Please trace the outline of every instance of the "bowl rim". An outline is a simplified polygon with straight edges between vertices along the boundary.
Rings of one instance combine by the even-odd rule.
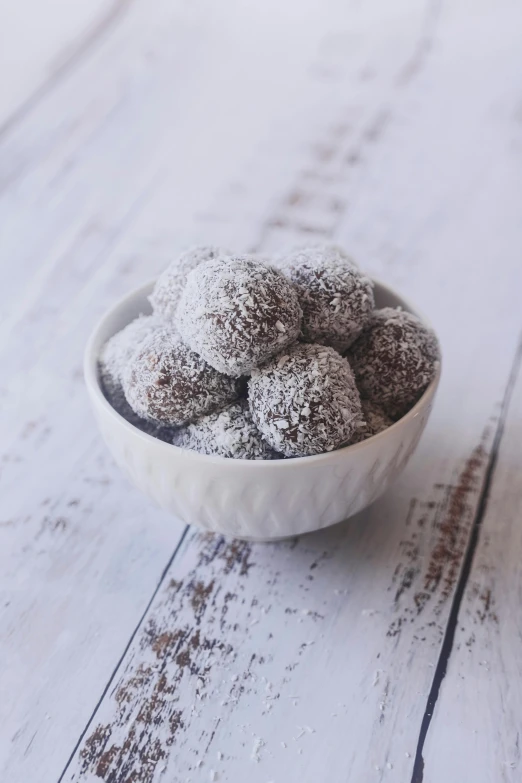
[[[440,380],[442,369],[442,361],[439,338],[435,332],[440,357],[436,367],[434,377],[417,402],[406,414],[384,430],[360,442],[315,455],[274,460],[244,460],[216,455],[208,455],[180,447],[154,437],[136,427],[115,410],[105,396],[101,387],[98,365],[99,351],[99,336],[109,319],[129,302],[141,294],[146,298],[157,280],[153,279],[142,284],[118,299],[97,321],[91,332],[85,347],[83,366],[85,383],[89,393],[114,421],[145,442],[172,454],[172,450],[190,459],[223,465],[241,466],[251,470],[262,470],[275,465],[281,467],[304,464],[333,462],[343,456],[365,448],[388,436],[392,431],[396,431],[408,421],[416,418],[434,396]],[[381,289],[402,301],[407,311],[417,316],[425,326],[432,328],[428,320],[403,296],[377,278],[369,276],[372,281]]]

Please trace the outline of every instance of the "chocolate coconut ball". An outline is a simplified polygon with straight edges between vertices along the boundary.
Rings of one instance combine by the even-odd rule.
[[[155,332],[143,343],[125,370],[123,376],[123,387],[127,401],[135,413],[144,418],[172,426],[180,426],[224,406],[238,397],[240,382],[218,372],[182,343],[175,331],[164,328]]]
[[[383,431],[389,427],[394,423],[381,407],[365,399],[361,399],[363,421],[352,438],[351,444],[357,443],[365,440]]]
[[[199,354],[218,371],[236,377],[247,373],[294,342],[300,333],[301,313],[296,291],[289,281],[276,269],[249,256],[237,256],[211,260],[201,264],[189,274],[178,307],[176,321],[181,337],[192,350]]]
[[[126,401],[122,386],[122,377],[125,368],[141,345],[158,327],[158,320],[152,316],[145,316],[141,315],[108,340],[102,348],[99,359],[99,367],[101,383],[106,397],[112,406],[122,415],[133,423],[135,423],[136,416]]]
[[[303,314],[302,330],[305,341],[332,346],[342,353],[356,340],[369,320],[374,307],[373,282],[361,272],[353,260],[339,246],[329,245],[324,247],[315,247],[298,250],[285,258],[281,265],[282,270],[296,287]]]
[[[388,416],[395,420],[403,416],[418,400],[434,376],[440,357],[437,340],[432,330],[428,328],[415,316],[400,309],[384,308],[375,311],[366,330],[353,346],[347,355],[356,377],[358,387],[362,396],[382,407]]]
[[[187,275],[200,264],[206,261],[229,255],[228,251],[214,246],[198,246],[183,253],[171,263],[159,277],[149,298],[155,314],[167,321],[173,321],[179,300],[186,283]]]
[[[330,347],[308,344],[297,344],[253,372],[249,384],[249,403],[253,421],[267,442],[277,451],[291,457],[299,457],[330,451],[349,441],[363,420],[359,393],[349,363]]]
[[[124,370],[145,340],[159,328],[159,322],[155,317],[141,315],[122,330],[108,340],[102,349],[99,361],[99,366],[101,382],[105,396],[114,409],[134,426],[152,436],[167,442],[172,442],[175,429],[140,417],[131,408],[125,397],[122,384]]]
[[[279,457],[262,437],[259,431],[255,426],[246,400],[240,400],[219,411],[202,417],[193,423],[177,431],[174,436],[173,443],[178,446],[209,455],[216,455],[229,458],[255,460],[266,460],[275,459]]]
[[[103,381],[109,384],[120,385],[123,371],[126,365],[144,340],[150,336],[159,325],[158,320],[152,316],[140,315],[106,342],[101,351],[99,361],[100,370]]]

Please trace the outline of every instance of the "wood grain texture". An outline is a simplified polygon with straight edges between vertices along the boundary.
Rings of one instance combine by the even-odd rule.
[[[509,136],[517,88],[503,98],[506,121],[499,123],[497,86],[507,80],[514,48],[499,54],[492,15],[470,30],[465,14],[453,14],[441,27],[438,59],[427,60],[410,81],[397,73],[365,92],[367,112],[338,110],[331,93],[322,105],[309,153],[269,213],[253,246],[260,250],[278,248],[282,243],[335,235],[347,240],[375,274],[381,272],[427,306],[444,342],[445,370],[439,405],[414,465],[387,498],[346,526],[290,544],[272,546],[227,545],[224,541],[191,535],[182,548],[68,771],[63,780],[186,780],[318,780],[405,780],[411,776],[420,728],[452,600],[487,472],[500,404],[509,375],[519,327],[515,296],[521,280],[515,264],[515,247],[520,238],[518,191]],[[476,362],[486,345],[503,345],[488,357],[496,368],[486,376]],[[481,52],[482,64],[462,62],[461,41],[466,26],[468,47]],[[441,129],[437,144],[433,144],[432,127]],[[500,263],[503,270],[492,276],[487,271]],[[486,162],[481,154],[483,143],[491,152]],[[348,79],[337,86],[345,95]]]
[[[106,456],[88,409],[81,374],[82,349],[95,320],[114,299],[163,267],[177,247],[195,239],[194,213],[207,208],[243,153],[265,127],[263,113],[284,99],[286,80],[238,122],[232,110],[264,63],[255,61],[220,102],[226,112],[213,126],[217,134],[201,151],[202,165],[194,167],[194,158],[186,159],[191,135],[194,142],[223,87],[244,56],[244,49],[234,50],[216,74],[212,59],[222,44],[207,19],[198,35],[198,15],[161,3],[145,26],[149,3],[138,5],[93,58],[55,87],[34,113],[12,128],[1,144],[1,170],[6,174],[0,210],[3,216],[0,356],[3,370],[1,387],[2,500],[1,527],[2,618],[1,735],[0,769],[12,781],[32,778],[56,780],[104,689],[179,539],[183,526],[159,513],[129,488]],[[182,61],[188,89],[171,96],[173,75]],[[279,46],[279,59],[267,49],[274,71],[280,66],[284,48]],[[159,145],[158,137],[171,154],[150,156]],[[201,69],[201,54],[210,39],[209,58]],[[120,137],[128,140],[123,151],[116,143]],[[138,219],[146,205],[150,208],[141,224]],[[153,52],[152,59],[143,58],[148,46]],[[169,173],[163,185],[161,166]],[[309,57],[303,44],[300,57]],[[154,189],[155,205],[148,204]]]
[[[79,63],[109,30],[128,5],[128,0],[97,0],[87,3],[69,3],[64,0],[44,0],[36,5],[33,0],[22,0],[15,5],[5,3],[0,6],[0,60],[2,67],[0,73],[0,135],[34,107],[70,69]]]
[[[511,2],[483,3],[471,18],[466,3],[418,5],[405,0],[392,6],[310,2],[257,8],[246,0],[218,13],[207,1],[188,5],[136,2],[101,45],[0,141],[2,254],[11,264],[0,267],[2,390],[2,598],[2,714],[1,771],[11,782],[59,779],[66,780],[146,783],[168,781],[402,781],[411,779],[420,730],[451,608],[488,472],[500,412],[520,329],[518,303],[522,274],[516,253],[521,241],[520,92],[512,64],[521,61],[517,37],[522,14]],[[190,532],[161,578],[184,529],[139,499],[119,478],[90,426],[80,378],[81,348],[93,321],[115,297],[161,268],[177,248],[196,240],[267,251],[331,236],[344,241],[368,270],[395,285],[425,309],[441,336],[445,369],[437,407],[413,465],[385,498],[344,526],[294,542],[268,546],[236,544]],[[424,780],[439,781],[438,753],[427,734]]]
[[[10,128],[0,145],[2,233],[0,356],[3,368],[0,417],[2,453],[2,657],[7,663],[2,670],[2,775],[13,781],[35,777],[56,780],[125,649],[183,529],[130,492],[107,457],[92,424],[83,389],[80,366],[83,346],[94,321],[116,297],[159,270],[182,244],[215,236],[215,227],[202,228],[206,215],[234,191],[232,178],[246,156],[254,154],[297,78],[304,101],[308,65],[322,28],[314,26],[319,6],[295,7],[285,30],[299,17],[308,21],[294,54],[288,59],[283,31],[273,31],[267,12],[260,12],[260,24],[242,29],[248,7],[226,19],[214,19],[207,3],[192,12],[160,2],[149,16],[150,4],[138,4],[92,57],[58,83],[32,113]],[[248,112],[236,113],[257,79],[272,86],[257,95]],[[240,235],[245,216],[238,214],[227,228],[231,240],[244,243],[248,234]],[[185,88],[172,93],[172,85],[182,63]],[[266,208],[269,183],[256,195],[256,207]],[[232,20],[231,45],[223,51],[222,36]],[[215,63],[220,50],[228,53],[216,71]],[[208,132],[208,117],[213,116],[212,137]],[[259,55],[245,60],[245,52]]]
[[[455,629],[452,652],[442,683],[425,748],[425,782],[443,780],[450,782],[469,778],[480,783],[492,781],[519,781],[522,764],[520,746],[521,723],[520,708],[522,673],[521,655],[522,641],[522,615],[521,611],[522,579],[520,564],[522,545],[522,492],[520,478],[522,459],[522,377],[521,370],[522,342],[513,369],[513,382],[497,459],[493,467],[491,482],[477,530],[477,547]]]

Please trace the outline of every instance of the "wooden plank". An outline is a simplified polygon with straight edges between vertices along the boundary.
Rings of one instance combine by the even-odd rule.
[[[451,640],[452,652],[448,666],[440,672],[438,698],[430,707],[431,720],[424,751],[424,781],[428,781],[473,779],[477,783],[500,781],[514,783],[519,780],[522,766],[520,747],[520,705],[522,697],[522,615],[520,597],[522,593],[522,573],[520,562],[522,547],[522,488],[520,480],[522,431],[522,375],[520,371],[522,343],[513,370],[513,384],[507,402],[511,401],[504,423],[504,432],[497,459],[492,467],[491,484],[485,498],[485,515],[477,521],[477,547],[455,623]]]
[[[256,15],[250,3],[215,18],[207,1],[189,9],[185,4],[156,0],[154,3],[136,2],[111,36],[102,42],[96,57],[88,60],[56,87],[31,118],[15,127],[0,142],[0,211],[3,227],[0,251],[11,262],[0,269],[0,292],[5,334],[23,322],[39,297],[45,297],[44,282],[60,280],[60,293],[69,298],[84,280],[75,280],[76,288],[64,286],[59,273],[83,252],[82,267],[92,274],[148,204],[148,235],[146,239],[148,257],[141,260],[142,278],[150,277],[181,247],[200,238],[202,228],[194,229],[194,214],[207,210],[217,189],[229,186],[272,127],[273,119],[286,106],[289,89],[298,87],[298,106],[307,99],[308,69],[324,31],[335,24],[336,18],[324,20],[311,0],[299,10],[296,3],[283,26],[274,29],[266,17],[269,3]],[[299,16],[303,30],[288,57],[285,35]]]
[[[21,0],[15,4],[3,3],[0,7],[0,47],[2,67],[0,71],[0,135],[11,124],[32,108],[60,78],[94,47],[128,5],[127,0],[97,0],[87,3],[69,3],[63,0],[42,0],[36,4],[33,0]]]
[[[205,3],[194,16],[167,3],[137,4],[98,52],[61,83],[0,142],[2,240],[0,353],[2,365],[0,424],[2,450],[0,551],[2,635],[0,770],[10,782],[57,778],[113,672],[180,537],[183,527],[151,508],[147,501],[131,491],[112,465],[91,425],[81,378],[81,350],[94,321],[115,298],[159,270],[177,248],[190,241],[213,239],[244,247],[256,237],[272,195],[288,187],[288,177],[308,159],[309,147],[337,107],[330,100],[340,94],[344,81],[325,102],[323,75],[310,81],[309,64],[317,65],[317,48],[326,27],[339,28],[336,16],[324,20],[318,4],[295,4],[282,27],[274,28],[265,9],[234,32],[220,70],[214,67],[228,25],[245,21],[253,6],[230,9],[230,16],[215,19]],[[346,55],[356,73],[369,51],[379,53],[387,31],[372,28],[372,19],[360,19],[361,39],[356,56]],[[352,72],[338,52],[325,47],[319,60],[333,60],[349,83]],[[388,76],[379,79],[360,113],[360,124],[366,121]],[[396,45],[385,48],[387,64],[399,66],[404,54]],[[289,58],[286,42],[298,19],[303,29]],[[309,101],[330,110],[316,122],[310,115]],[[183,64],[184,87],[174,92],[171,83]],[[247,112],[236,111],[260,83]],[[420,15],[410,14],[407,27],[414,35]],[[295,107],[286,107],[290,85],[295,87]],[[196,145],[200,166],[186,153]],[[255,182],[244,162],[253,157]],[[400,15],[392,23],[405,35]],[[274,128],[273,116],[281,118],[281,127]],[[214,118],[209,136],[208,115]]]
[[[471,20],[464,5],[453,4],[437,22],[431,47],[418,44],[404,65],[376,87],[365,89],[367,111],[359,122],[355,102],[346,108],[349,77],[325,88],[314,147],[267,217],[254,247],[268,250],[299,239],[335,236],[347,241],[371,272],[383,274],[427,309],[443,340],[444,374],[438,405],[413,465],[387,496],[348,524],[294,542],[268,546],[230,543],[191,532],[169,569],[160,590],[62,780],[132,780],[141,783],[168,780],[331,781],[403,781],[411,778],[420,728],[451,605],[489,465],[501,401],[508,380],[520,325],[516,305],[522,277],[516,254],[522,233],[519,217],[521,190],[513,162],[518,87],[512,76],[521,11],[507,4],[485,6],[481,17]],[[265,158],[251,168],[262,176]],[[399,34],[389,48],[404,44]]]
[[[160,236],[148,223],[156,244],[134,237],[125,246],[112,249],[142,204],[138,196],[154,173],[146,146],[142,150],[139,168],[133,157],[136,149],[130,145],[126,158],[135,165],[136,178],[119,184],[109,195],[113,203],[103,211],[104,225],[95,226],[101,199],[94,198],[113,182],[109,169],[87,198],[73,198],[78,220],[65,206],[57,213],[49,202],[60,203],[81,178],[65,151],[38,150],[40,170],[34,168],[32,146],[25,188],[6,192],[3,215],[14,234],[1,257],[9,261],[9,274],[23,282],[20,296],[11,296],[13,289],[3,289],[5,309],[16,314],[9,324],[4,321],[2,440],[3,454],[2,531],[3,618],[2,659],[8,661],[2,672],[2,771],[13,780],[44,774],[56,778],[109,677],[183,529],[129,490],[109,461],[92,427],[82,386],[80,353],[93,321],[113,299],[161,267],[180,241],[175,233],[194,230],[185,210],[206,209],[206,196],[235,164],[236,149],[223,149],[218,169],[201,170],[185,193],[165,203],[166,193],[162,190],[164,227],[175,234],[158,247]],[[85,151],[85,138],[76,139],[83,172],[97,165],[100,172],[114,149],[114,127],[109,127],[106,142]],[[27,124],[36,139],[58,108],[47,107]],[[170,135],[174,153],[168,161],[176,170],[185,154],[183,133]],[[75,90],[66,84],[52,100],[62,102],[62,119],[71,108],[67,99]],[[94,66],[87,80],[96,95],[106,62]],[[212,84],[188,121],[195,129]],[[36,237],[19,233],[23,221],[36,227]],[[141,111],[141,86],[133,106],[137,116]],[[27,282],[33,268],[37,276],[28,297]],[[119,69],[133,70],[135,64],[124,59]],[[252,139],[242,123],[235,123],[247,139]],[[148,271],[143,262],[150,252],[153,256]],[[78,91],[76,109],[87,96]],[[7,163],[11,147],[8,142],[3,152]],[[30,496],[26,493],[28,475],[32,475]],[[48,240],[39,246],[40,228]],[[42,256],[48,264],[40,274]],[[160,93],[169,85],[164,77]],[[169,209],[177,215],[173,226]],[[204,80],[213,66],[209,60]]]

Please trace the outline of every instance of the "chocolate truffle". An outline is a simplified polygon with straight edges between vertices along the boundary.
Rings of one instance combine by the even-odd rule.
[[[385,430],[393,424],[393,420],[389,418],[383,409],[379,406],[365,399],[361,399],[363,421],[350,441],[351,444],[358,443],[367,439]]]
[[[350,440],[363,419],[360,398],[349,363],[332,348],[313,344],[297,344],[253,372],[248,387],[250,408],[254,422],[267,442],[277,451],[287,456],[296,457],[317,454],[333,450]]]
[[[280,267],[297,289],[303,316],[302,328],[305,341],[332,346],[342,353],[356,340],[369,320],[374,307],[373,282],[360,271],[354,261],[340,248],[334,245],[329,245],[324,247],[314,247],[297,250],[282,261]]]
[[[125,397],[122,385],[122,379],[124,370],[141,345],[159,326],[158,320],[154,317],[141,315],[122,330],[108,340],[102,349],[100,356],[99,364],[101,383],[105,396],[114,409],[129,422],[142,431],[152,436],[167,442],[172,442],[175,432],[174,428],[159,424],[153,421],[142,418],[133,411]]]
[[[279,457],[262,437],[259,431],[255,426],[246,400],[240,400],[231,404],[222,410],[202,417],[193,423],[176,431],[173,440],[174,445],[193,450],[203,454],[223,456],[229,458],[254,460],[275,459]]]
[[[127,401],[135,413],[144,418],[172,426],[180,426],[225,405],[238,397],[240,382],[218,372],[182,343],[176,332],[166,327],[155,332],[143,342],[123,373],[123,387]]]
[[[181,294],[185,286],[188,273],[194,269],[200,264],[206,261],[229,255],[227,251],[215,246],[198,246],[183,253],[171,263],[159,277],[149,298],[155,314],[167,321],[173,321]]]
[[[158,327],[158,321],[154,317],[141,315],[108,340],[101,350],[99,361],[99,367],[101,382],[106,397],[113,407],[123,416],[130,419],[133,423],[136,416],[126,401],[122,386],[123,371],[141,345]]]
[[[296,291],[290,282],[276,269],[249,256],[236,256],[224,259],[215,259],[201,264],[188,275],[187,282],[179,303],[176,322],[182,339],[218,371],[236,377],[247,373],[294,342],[300,332],[301,312]]]
[[[384,308],[374,312],[367,328],[350,350],[347,355],[356,377],[357,384],[362,396],[382,407],[389,417],[396,420],[404,415],[420,397],[434,376],[440,358],[437,340],[432,330],[428,328],[415,316],[400,309]]]

